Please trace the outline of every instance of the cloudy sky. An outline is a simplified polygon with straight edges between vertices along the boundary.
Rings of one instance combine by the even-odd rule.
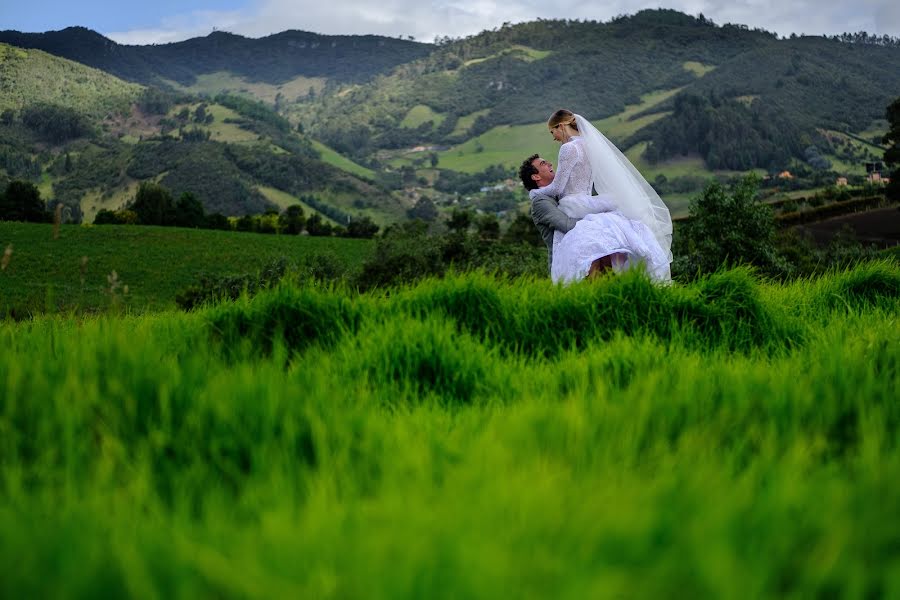
[[[611,0],[603,3],[580,0],[558,0],[554,3],[535,0],[335,0],[330,2],[302,0],[158,0],[139,3],[59,0],[0,0],[0,28],[24,31],[47,31],[77,24],[93,29],[121,43],[136,44],[163,43],[206,35],[215,28],[257,38],[290,28],[329,34],[377,34],[393,36],[414,36],[417,40],[431,42],[437,36],[462,37],[497,27],[503,23],[555,18],[606,20],[621,14],[631,14],[646,8],[673,8],[692,15],[703,14],[717,23],[738,23],[761,28],[781,34],[828,34],[863,31],[880,35],[900,36],[900,2],[893,0]]]

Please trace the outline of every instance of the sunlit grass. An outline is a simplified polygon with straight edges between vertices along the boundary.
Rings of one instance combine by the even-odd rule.
[[[684,69],[693,73],[698,77],[702,77],[706,74],[716,69],[716,67],[711,65],[707,65],[700,62],[694,61],[688,61],[682,64]]]
[[[303,208],[304,212],[307,217],[313,214],[318,214],[327,222],[331,224],[337,224],[335,221],[326,215],[316,210],[295,196],[272,187],[260,186],[256,189],[270,201],[283,210],[293,205],[299,205]]]
[[[437,112],[425,105],[416,105],[409,110],[401,122],[399,127],[410,128],[415,128],[431,120],[436,128],[446,119],[446,115]]]
[[[455,136],[465,134],[474,124],[479,117],[487,115],[490,111],[489,109],[484,109],[461,117],[457,121],[456,125],[451,135]]]
[[[314,149],[319,152],[323,161],[349,173],[369,179],[375,179],[375,172],[354,162],[340,154],[324,144],[316,140],[311,140]]]

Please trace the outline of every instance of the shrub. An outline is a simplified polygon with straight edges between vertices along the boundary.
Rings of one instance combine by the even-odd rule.
[[[674,237],[675,245],[673,252],[676,256],[672,270],[675,278],[686,279],[714,272],[725,265],[752,264],[766,274],[778,274],[786,271],[784,263],[777,253],[775,242],[775,221],[770,208],[756,199],[758,180],[753,174],[746,177],[729,192],[719,182],[711,182],[700,196],[690,202],[690,217],[682,226]]]

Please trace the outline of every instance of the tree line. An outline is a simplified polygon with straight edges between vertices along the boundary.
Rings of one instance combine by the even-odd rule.
[[[94,220],[95,225],[147,225],[215,229],[274,234],[295,235],[305,233],[315,236],[341,235],[346,237],[365,238],[373,237],[380,229],[369,217],[349,219],[345,227],[331,225],[316,212],[307,217],[301,204],[292,205],[280,212],[271,209],[262,214],[246,215],[233,220],[220,213],[206,213],[200,200],[190,192],[184,192],[175,200],[168,189],[157,183],[145,182],[139,186],[134,199],[124,209],[113,211],[104,209],[99,211]]]

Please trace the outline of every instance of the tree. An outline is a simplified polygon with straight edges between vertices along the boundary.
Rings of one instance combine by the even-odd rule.
[[[255,227],[255,221],[253,217],[249,215],[244,215],[238,219],[235,225],[236,231],[245,232],[250,232],[254,231]]]
[[[165,115],[171,108],[174,103],[174,98],[172,94],[153,87],[147,87],[142,93],[138,100],[138,105],[144,113],[155,115]]]
[[[460,233],[466,233],[472,222],[472,213],[468,210],[462,210],[454,209],[452,212],[450,217],[447,221],[447,227],[451,232]]]
[[[231,224],[227,217],[219,212],[206,215],[205,220],[205,228],[217,230],[232,230]]]
[[[330,224],[324,221],[321,215],[317,213],[312,214],[306,222],[306,229],[310,236],[330,236],[332,233],[332,228]]]
[[[498,219],[494,214],[489,213],[481,216],[476,223],[476,230],[479,238],[483,240],[497,240],[500,236],[500,227]]]
[[[138,224],[147,225],[171,225],[175,219],[175,209],[170,192],[164,187],[158,184],[150,182],[142,182],[130,208],[138,215]]]
[[[378,225],[375,224],[370,217],[364,215],[364,217],[351,220],[346,229],[346,237],[355,238],[364,238],[369,239],[373,237],[378,233],[379,229]]]
[[[279,217],[279,227],[282,232],[291,235],[296,235],[302,232],[306,223],[306,219],[304,211],[301,205],[297,204],[288,207],[283,211]]]
[[[673,267],[674,274],[689,277],[713,272],[727,264],[751,264],[771,274],[784,272],[784,262],[777,253],[775,241],[775,220],[770,208],[755,198],[759,179],[754,175],[749,175],[741,180],[730,193],[718,182],[711,182],[700,196],[691,201],[689,212],[690,217],[676,233],[674,253],[676,257]]]
[[[25,181],[13,180],[8,184],[4,193],[0,198],[0,220],[36,222],[45,222],[50,218],[40,197],[40,192],[34,184]]]
[[[884,154],[884,162],[889,166],[895,167],[890,176],[891,181],[886,190],[887,197],[894,200],[900,200],[900,98],[898,98],[887,108],[886,117],[889,123],[889,131],[885,135],[882,142],[890,145]]]
[[[73,108],[54,105],[41,104],[27,107],[22,111],[22,122],[49,142],[58,143],[91,134],[91,128],[86,118]]]
[[[544,243],[531,217],[527,214],[519,213],[508,228],[503,237],[504,241],[510,243],[523,243],[538,247],[543,246]]]
[[[175,211],[174,225],[181,227],[200,228],[204,226],[205,222],[205,213],[202,205],[195,195],[189,192],[183,192],[179,198],[175,206]]]
[[[119,223],[116,217],[115,212],[107,209],[101,209],[95,216],[93,223],[95,225],[114,225]]]
[[[422,197],[417,202],[414,207],[407,211],[408,216],[412,219],[420,219],[429,222],[437,218],[438,212],[433,202],[428,197]]]

